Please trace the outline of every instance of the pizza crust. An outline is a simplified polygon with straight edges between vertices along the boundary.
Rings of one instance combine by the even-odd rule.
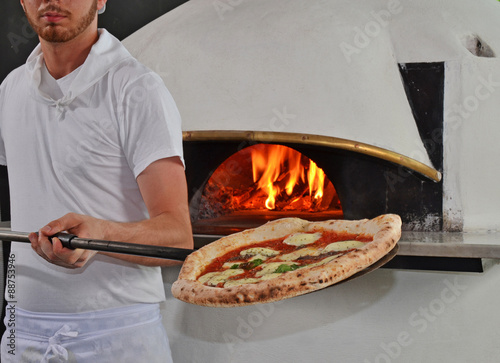
[[[233,234],[222,238],[203,247],[189,255],[182,266],[178,279],[172,286],[172,295],[181,300],[192,304],[215,307],[231,307],[272,302],[300,295],[321,289],[346,279],[376,262],[392,250],[401,236],[401,220],[398,215],[386,214],[370,220],[366,219],[357,221],[335,220],[316,222],[311,222],[297,218],[285,218],[269,222],[260,227]],[[325,264],[311,268],[307,267],[284,273],[277,277],[255,283],[221,288],[204,285],[196,280],[207,265],[216,257],[221,256],[231,250],[256,243],[284,237],[292,233],[313,231],[320,230],[362,234],[373,236],[373,241],[369,242],[363,247],[331,260]]]

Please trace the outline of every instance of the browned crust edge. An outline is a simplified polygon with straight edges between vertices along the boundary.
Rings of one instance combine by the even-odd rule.
[[[269,222],[257,228],[247,230],[224,237],[203,247],[189,255],[182,266],[178,279],[172,286],[172,295],[180,300],[197,305],[216,307],[232,307],[272,302],[300,295],[321,289],[341,281],[368,267],[383,257],[394,248],[401,235],[401,220],[399,216],[394,214],[385,214],[370,220],[366,219],[354,221],[342,220],[335,220],[316,222],[310,222],[297,218],[285,218]],[[361,248],[331,261],[321,266],[290,271],[276,278],[255,283],[227,288],[220,288],[203,285],[196,280],[208,261],[227,252],[227,250],[252,244],[256,242],[282,237],[291,233],[303,231],[310,231],[315,229],[330,230],[341,232],[359,233],[373,235],[373,241]]]

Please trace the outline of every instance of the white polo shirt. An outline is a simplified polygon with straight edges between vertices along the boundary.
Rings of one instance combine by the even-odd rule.
[[[11,225],[13,230],[32,232],[69,212],[81,213],[104,219],[122,222],[141,220],[149,217],[135,179],[149,164],[158,159],[175,156],[182,158],[182,137],[180,116],[173,100],[160,77],[136,61],[117,39],[101,28],[100,36],[83,65],[73,73],[56,82],[44,69],[43,55],[38,45],[25,64],[11,73],[0,86],[0,163],[7,165],[11,198]],[[15,300],[21,309],[38,312],[83,312],[140,303],[158,302],[165,298],[160,268],[141,266],[98,254],[83,269],[71,270],[50,264],[33,252],[29,244],[12,243],[12,253],[15,258],[15,297],[7,296],[7,300]]]

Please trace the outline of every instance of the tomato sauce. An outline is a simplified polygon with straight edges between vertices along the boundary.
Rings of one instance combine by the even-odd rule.
[[[268,248],[278,251],[282,254],[290,253],[305,247],[319,248],[323,248],[332,243],[341,241],[354,240],[362,242],[369,242],[373,240],[372,236],[361,234],[338,233],[330,231],[312,231],[307,233],[322,232],[322,237],[313,243],[297,247],[283,243],[287,236],[277,239],[270,240],[249,245],[232,250],[221,256],[217,257],[209,263],[200,275],[201,276],[208,273],[225,270],[223,266],[226,262],[234,261],[236,265],[242,263],[245,259],[239,254],[244,250],[257,247]],[[231,279],[236,279],[253,277],[257,271],[263,269],[259,266],[245,271],[244,273],[231,277]],[[298,266],[316,262],[322,258],[304,258],[297,262]],[[279,254],[271,259],[279,261]],[[350,251],[344,251],[338,254],[343,254]],[[331,253],[331,255],[336,253]]]

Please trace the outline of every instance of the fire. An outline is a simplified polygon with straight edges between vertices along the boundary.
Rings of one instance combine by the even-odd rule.
[[[313,198],[315,199],[319,199],[323,197],[323,188],[325,177],[325,175],[322,169],[318,168],[316,164],[310,159],[310,165],[308,173],[309,193],[311,197],[314,190],[315,192]]]
[[[325,173],[310,159],[307,174],[302,162],[302,155],[298,152],[290,148],[279,145],[268,145],[267,148],[253,149],[251,153],[253,180],[256,184],[258,189],[264,191],[267,196],[265,203],[267,209],[272,210],[276,208],[276,199],[284,191],[288,196],[292,196],[295,190],[301,184],[307,183],[308,187],[308,192],[311,198],[320,201],[324,193]],[[300,196],[293,199],[290,204],[292,204],[301,198]]]
[[[299,216],[303,218],[325,219],[342,218],[343,214],[341,203],[334,186],[322,169],[306,156],[295,150],[286,146],[270,144],[257,144],[242,149],[227,158],[212,174],[207,182],[200,198],[199,219],[210,219],[224,217],[219,223],[223,223],[224,218],[239,218],[246,221],[261,217],[266,221],[271,215],[277,218],[281,216]]]

